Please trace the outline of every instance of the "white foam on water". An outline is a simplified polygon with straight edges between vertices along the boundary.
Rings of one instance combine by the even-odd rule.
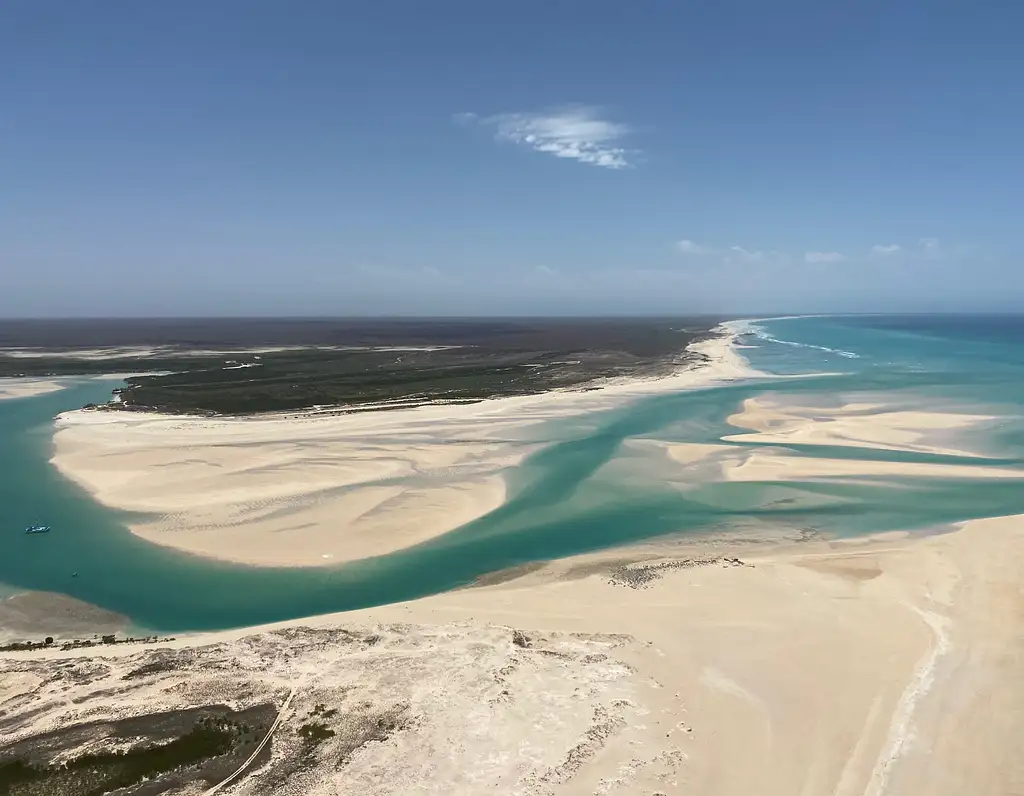
[[[733,330],[738,334],[750,334],[764,341],[800,348],[818,350],[844,357],[854,359],[861,358],[857,353],[814,344],[798,342],[779,338],[770,334],[763,326],[759,325],[758,321],[796,319],[803,317],[821,317],[819,316],[788,316],[784,318],[762,319],[733,322]]]

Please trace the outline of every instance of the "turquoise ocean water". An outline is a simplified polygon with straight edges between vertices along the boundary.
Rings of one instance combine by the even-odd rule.
[[[746,398],[767,394],[773,401],[825,408],[856,402],[901,408],[981,413],[997,419],[935,439],[935,444],[972,452],[968,457],[849,447],[785,446],[787,455],[1008,467],[1024,471],[1024,319],[1004,317],[803,317],[739,323],[741,352],[765,377],[697,391],[655,395],[614,411],[558,421],[530,432],[550,443],[508,474],[509,499],[501,508],[442,537],[397,553],[331,568],[285,569],[236,566],[188,556],[142,541],[127,531],[126,517],[98,505],[50,466],[53,415],[107,397],[114,383],[83,381],[57,393],[0,403],[0,588],[55,590],[127,615],[144,628],[171,631],[239,626],[398,601],[450,589],[497,569],[663,535],[798,528],[847,535],[894,529],[929,529],[972,518],[1024,513],[1024,482],[1018,479],[944,478],[833,479],[798,482],[727,482],[714,475],[714,468],[684,467],[644,440],[710,443],[740,431],[726,422]],[[55,526],[51,534],[26,536],[21,529],[37,521]],[[738,450],[756,447],[747,442],[730,442]]]

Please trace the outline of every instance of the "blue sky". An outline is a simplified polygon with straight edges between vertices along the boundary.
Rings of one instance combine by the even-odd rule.
[[[846,311],[1023,310],[1024,142],[1024,3],[848,0],[642,3],[377,0],[373,2],[175,2],[10,0],[0,13],[0,315],[410,314],[769,313]]]

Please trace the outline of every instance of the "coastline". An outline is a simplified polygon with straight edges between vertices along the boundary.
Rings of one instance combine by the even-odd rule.
[[[63,389],[65,385],[61,381],[52,379],[28,377],[0,377],[0,401],[34,397]]]
[[[307,414],[206,418],[138,412],[65,412],[55,422],[53,465],[107,507],[153,516],[152,520],[131,522],[131,532],[149,541],[213,559],[260,566],[327,566],[389,553],[439,536],[499,507],[506,500],[503,473],[543,445],[524,438],[524,431],[546,421],[610,409],[637,398],[664,392],[697,388],[756,374],[732,348],[733,333],[723,333],[687,347],[705,360],[664,378],[617,380],[589,390],[553,391],[536,395],[492,399],[470,404],[436,404],[378,412],[329,415]]]
[[[417,781],[455,793],[525,793],[540,782],[552,793],[713,793],[717,796],[814,794],[894,796],[1014,793],[1024,785],[1015,742],[1024,732],[1024,690],[1019,683],[1024,609],[1024,515],[971,520],[943,533],[890,532],[846,539],[807,534],[668,537],[493,573],[474,585],[407,602],[135,645],[11,652],[0,655],[0,671],[27,718],[18,733],[39,733],[97,718],[176,709],[205,689],[238,688],[240,708],[271,700],[293,734],[315,703],[401,706],[412,718],[402,729],[361,749],[343,771],[322,771],[301,793],[388,793],[386,782]],[[271,539],[273,500],[296,501],[287,472],[333,499],[338,477],[355,492],[376,489],[343,463],[354,458],[378,479],[437,471],[467,489],[461,499],[484,499],[486,484],[533,449],[520,432],[530,424],[617,405],[633,397],[754,374],[729,361],[731,338],[721,337],[722,359],[665,381],[609,385],[599,390],[335,417],[221,419],[82,413],[59,423],[57,452],[97,489],[139,501],[170,500],[179,513],[223,510],[219,495],[237,502],[261,494],[272,503],[247,509]],[[991,419],[981,412],[915,411],[867,399],[826,407],[759,396],[745,399],[728,420],[740,445],[636,439],[632,444],[663,449],[666,466],[725,480],[1019,478],[1019,471],[980,462],[965,432]],[[58,659],[88,671],[77,707],[58,711],[39,673]],[[430,535],[458,510],[455,497],[431,514],[407,492],[370,500],[383,524],[401,517],[437,518]],[[345,551],[382,549],[385,524],[360,537],[351,525]],[[240,527],[231,544],[288,555]],[[960,462],[856,456],[856,450],[957,458]],[[158,473],[146,492],[132,468],[124,482],[115,477],[126,465]],[[164,668],[137,687],[123,685],[155,662]],[[336,518],[341,503],[325,503],[323,518]],[[367,530],[373,507],[358,515]],[[446,487],[430,487],[439,504]],[[275,755],[287,754],[287,733]],[[106,673],[94,682],[97,660]]]
[[[120,681],[148,661],[161,661],[166,673],[106,702],[101,711],[120,716],[176,704],[173,684],[207,676],[188,664],[179,676],[167,662],[173,651],[241,662],[236,678],[260,686],[240,704],[269,693],[323,701],[339,691],[370,704],[399,698],[418,719],[409,729],[361,751],[349,771],[331,774],[307,793],[388,792],[380,783],[413,776],[438,747],[454,743],[452,764],[474,784],[454,785],[453,793],[472,793],[483,782],[493,792],[516,792],[516,782],[589,739],[600,739],[553,793],[591,792],[596,782],[619,783],[627,791],[782,796],[800,792],[901,796],[1015,792],[1024,770],[1014,762],[1024,703],[1016,662],[1024,652],[1018,621],[1024,600],[1017,573],[1024,562],[1024,517],[976,520],[943,535],[892,533],[857,539],[662,541],[555,561],[495,583],[366,610],[185,637],[150,644],[4,653],[0,663],[14,694],[38,687],[32,667],[54,661],[101,661],[111,683]],[[45,711],[32,717],[23,732],[64,726],[95,703],[87,703],[55,720]],[[551,745],[548,757],[501,756],[510,740]],[[569,685],[557,719],[540,726],[533,720],[561,700],[559,683]],[[393,661],[416,678],[370,674]],[[369,649],[325,640],[340,637],[380,639]],[[629,571],[650,574],[632,581],[622,575]],[[284,642],[291,652],[283,660],[277,651]]]

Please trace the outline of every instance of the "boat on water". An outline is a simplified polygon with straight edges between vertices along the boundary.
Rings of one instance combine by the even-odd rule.
[[[51,526],[45,525],[31,525],[26,528],[25,531],[26,534],[31,534],[46,533],[51,530]]]

